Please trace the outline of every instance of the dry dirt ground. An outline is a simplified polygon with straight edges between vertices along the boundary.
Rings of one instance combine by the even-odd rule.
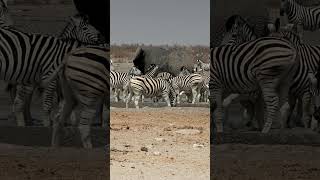
[[[0,179],[3,180],[60,180],[87,180],[91,179],[102,180],[107,180],[108,175],[105,151],[103,148],[91,150],[68,148],[61,148],[57,149],[41,147],[27,147],[4,144],[0,144]]]
[[[166,107],[157,108],[151,107],[147,107],[137,110],[134,108],[125,109],[112,107],[111,112],[111,179],[118,180],[122,179],[125,180],[179,180],[177,179],[191,180],[195,179],[200,180],[205,180],[209,179],[209,164],[210,160],[209,133],[209,109],[206,107],[176,107],[172,108]]]
[[[213,174],[212,179],[217,180],[261,180],[318,180],[320,177],[320,148],[318,147],[293,145],[254,145],[232,144],[226,144],[222,145],[213,146],[213,159],[212,163],[213,165],[212,170]]]

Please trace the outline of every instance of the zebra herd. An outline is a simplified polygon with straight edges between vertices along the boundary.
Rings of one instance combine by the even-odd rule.
[[[255,122],[262,133],[267,133],[272,127],[279,128],[277,127],[286,128],[294,126],[301,126],[305,128],[312,128],[320,133],[319,106],[319,95],[320,84],[319,80],[320,70],[320,45],[310,45],[302,41],[302,31],[307,30],[311,31],[320,29],[320,7],[304,7],[291,0],[282,0],[281,9],[281,15],[287,13],[289,24],[284,26],[280,26],[279,18],[275,24],[276,28],[274,32],[270,32],[267,36],[259,37],[254,31],[252,27],[244,18],[239,15],[233,15],[227,20],[226,27],[228,31],[224,37],[223,43],[219,46],[211,49],[212,56],[210,74],[211,79],[210,84],[211,104],[213,125],[216,132],[223,132],[223,109],[228,107],[230,103],[236,99],[240,100],[240,103],[245,109],[243,117],[247,117],[247,121]],[[257,119],[259,99],[263,101],[263,113],[264,119]],[[297,112],[300,118],[299,122],[292,122],[292,115],[298,102]],[[311,126],[312,116],[317,122],[317,127]]]
[[[78,126],[81,136],[82,143],[85,148],[92,148],[91,138],[90,137],[91,121],[95,116],[97,108],[104,102],[108,105],[109,99],[105,98],[109,91],[109,73],[110,69],[109,56],[109,48],[100,32],[89,24],[88,18],[78,15],[71,18],[69,23],[64,29],[59,38],[52,36],[27,33],[17,29],[6,23],[4,17],[8,15],[7,4],[5,0],[1,0],[1,19],[3,22],[0,28],[0,63],[1,65],[0,78],[16,87],[17,90],[13,107],[18,126],[25,126],[24,110],[31,98],[25,98],[32,95],[33,90],[37,87],[44,88],[43,97],[43,105],[48,118],[44,119],[43,126],[52,126],[52,146],[59,146],[59,136],[64,123],[69,118],[72,111],[76,112],[76,118],[72,125]],[[54,105],[53,101],[56,91],[61,92],[61,96],[59,102]],[[53,107],[58,107],[58,113],[51,118],[50,114]]]
[[[140,109],[139,102],[144,102],[144,98],[152,98],[153,102],[157,104],[160,99],[162,99],[166,102],[168,107],[171,107],[181,103],[181,96],[186,95],[189,101],[192,97],[191,103],[193,104],[201,101],[208,102],[209,90],[209,69],[210,65],[205,63],[198,59],[194,64],[194,68],[192,73],[184,66],[180,68],[180,73],[176,76],[168,72],[158,72],[161,67],[152,63],[147,69],[146,73],[144,75],[137,67],[132,67],[129,72],[121,72],[115,71],[113,65],[111,64],[110,79],[111,87],[114,93],[115,102],[118,102],[120,93],[122,92],[122,98],[126,105],[127,109],[133,97],[134,99],[135,107]],[[139,56],[139,53],[143,53],[143,49],[138,48],[136,55]]]

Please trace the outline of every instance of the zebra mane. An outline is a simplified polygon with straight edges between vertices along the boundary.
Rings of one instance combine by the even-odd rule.
[[[227,20],[225,24],[226,31],[228,32],[233,28],[235,24],[238,24],[242,26],[243,25],[247,25],[253,32],[253,27],[251,26],[250,25],[243,17],[237,14],[230,16]]]

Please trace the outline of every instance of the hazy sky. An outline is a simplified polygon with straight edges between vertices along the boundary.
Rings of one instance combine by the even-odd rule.
[[[209,45],[210,37],[210,0],[111,0],[110,3],[111,22],[110,26],[111,32],[110,36],[112,44],[117,43],[117,44],[124,43],[140,43],[157,45],[162,44],[168,44],[203,45]]]

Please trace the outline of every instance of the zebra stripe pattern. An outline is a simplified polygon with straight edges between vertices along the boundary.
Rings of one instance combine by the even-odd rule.
[[[286,12],[288,19],[289,23],[291,23],[301,25],[304,30],[308,30],[312,31],[316,30],[320,28],[320,16],[319,18],[320,10],[320,6],[312,7],[305,7],[301,5],[300,5],[293,0],[282,0],[281,3],[281,12],[280,10],[282,17]]]
[[[107,109],[109,106],[109,99],[108,99],[110,87],[109,80],[110,80],[109,73],[110,75],[109,49],[98,46],[88,46],[86,47],[78,48],[71,51],[65,60],[65,67],[62,73],[60,73],[61,85],[64,98],[58,114],[53,123],[52,146],[58,146],[59,144],[58,131],[61,126],[61,123],[65,121],[73,110],[77,112],[78,127],[80,131],[82,143],[85,148],[92,148],[92,144],[90,136],[91,129],[90,126],[91,121],[95,116],[98,107],[105,101]],[[105,122],[105,126],[107,126],[107,122]]]
[[[272,37],[259,38],[259,39],[238,45],[233,46],[229,45],[214,48],[211,62],[210,75],[211,80],[209,84],[211,90],[210,95],[212,98],[210,101],[213,112],[212,117],[215,122],[217,132],[223,132],[223,123],[222,119],[223,115],[222,96],[225,93],[235,93],[244,94],[257,91],[261,89],[263,93],[263,98],[265,102],[266,108],[265,124],[262,132],[266,133],[270,130],[273,120],[275,120],[276,113],[279,105],[279,95],[282,100],[282,97],[278,94],[287,93],[286,86],[281,82],[290,82],[288,81],[284,81],[284,77],[290,78],[289,73],[293,69],[297,55],[295,49],[291,44],[291,43],[283,39]],[[279,85],[283,85],[282,92],[278,93],[277,88]]]
[[[130,91],[129,96],[127,99],[126,103],[126,107],[127,109],[131,100],[132,96],[134,96],[134,99],[136,108],[139,108],[139,101],[141,96],[144,95],[145,97],[149,97],[151,98],[156,96],[157,97],[162,96],[165,100],[166,101],[168,106],[171,107],[171,106],[175,106],[176,102],[176,95],[174,90],[170,83],[168,81],[158,78],[154,79],[145,77],[136,76],[132,78],[131,77],[129,87]]]
[[[180,103],[180,98],[179,93],[180,95],[181,91],[187,91],[191,90],[192,92],[193,97],[192,104],[193,104],[197,101],[199,101],[200,96],[200,92],[203,81],[203,79],[202,75],[198,74],[188,74],[190,75],[178,76],[177,76],[169,80],[177,95],[178,95],[177,99],[177,103]]]
[[[37,34],[30,34],[9,28],[7,29],[0,29],[0,38],[4,43],[0,46],[1,50],[1,55],[6,58],[2,61],[3,66],[2,67],[0,76],[3,80],[14,83],[23,84],[34,84],[42,86],[45,86],[56,77],[57,72],[62,68],[61,62],[65,54],[77,47],[84,45],[79,42],[74,40],[68,41],[49,36],[45,36]],[[24,126],[25,124],[22,119],[18,118],[18,126]],[[22,94],[21,92],[16,94]]]
[[[173,75],[167,72],[161,72],[155,77],[160,78],[164,80],[168,80],[174,77],[173,76]]]

